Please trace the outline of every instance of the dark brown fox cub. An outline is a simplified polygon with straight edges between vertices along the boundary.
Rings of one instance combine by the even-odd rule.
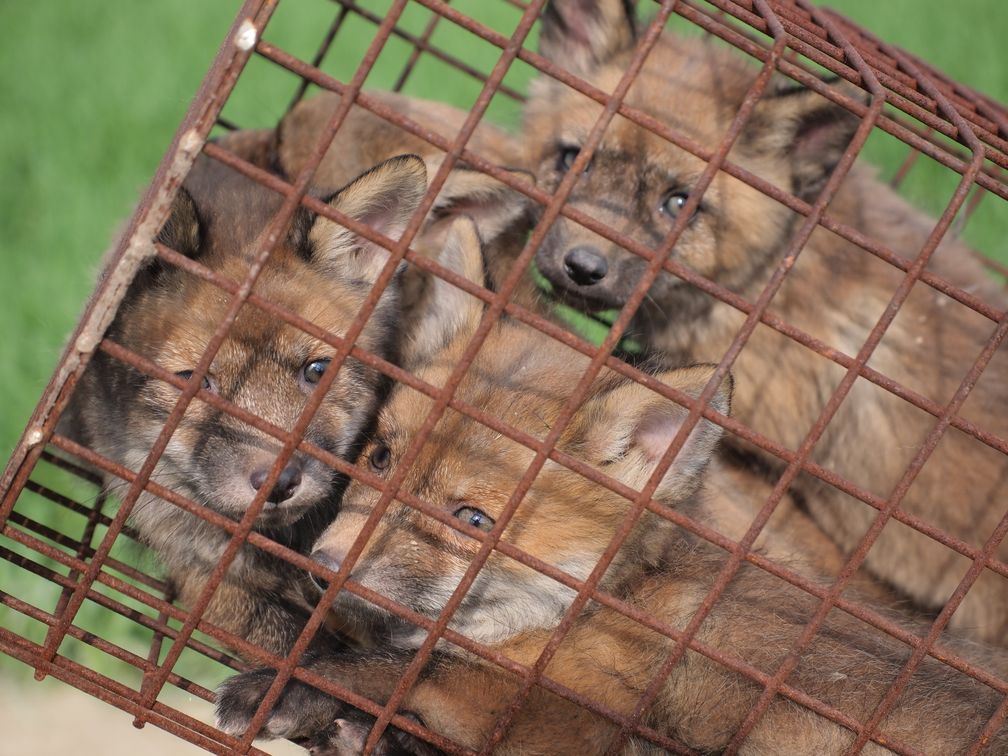
[[[438,617],[480,546],[472,535],[494,531],[517,482],[534,457],[533,450],[448,409],[407,471],[401,488],[441,511],[439,519],[392,501],[351,570],[350,578],[430,619]],[[510,320],[495,326],[454,394],[536,439],[552,429],[589,359]],[[633,490],[642,489],[682,425],[685,408],[606,369],[559,439],[559,448]],[[554,461],[547,462],[502,533],[502,540],[580,580],[587,578],[628,512],[630,502]],[[726,561],[726,553],[647,509],[601,581],[601,589],[670,628],[686,627]],[[549,678],[619,714],[630,715],[675,643],[671,639],[593,601],[581,613],[544,672]],[[450,628],[523,665],[533,665],[574,597],[574,590],[494,550],[451,620]],[[803,655],[787,683],[862,723],[870,717],[912,649],[835,609]],[[698,631],[698,640],[771,676],[788,656],[819,601],[745,562]],[[465,748],[480,751],[521,684],[512,674],[442,642],[402,705],[422,722]],[[700,752],[725,748],[764,688],[691,649],[674,669],[642,723]],[[928,657],[878,731],[884,740],[935,753],[956,754],[971,744],[1002,700],[1001,694]],[[312,654],[304,663],[314,671],[378,702],[387,701],[426,633],[344,591],[332,606],[336,615],[387,626],[385,647],[366,652],[346,649]],[[617,729],[611,722],[536,686],[496,753],[551,755],[605,753]],[[265,727],[266,736],[304,738],[318,754],[359,754],[370,726],[367,718],[299,682],[285,689]],[[779,695],[740,746],[740,753],[842,754],[853,740],[851,731]],[[361,470],[388,480],[424,422],[434,401],[400,384],[380,412],[374,436],[357,463]],[[707,501],[701,482],[721,429],[703,419],[692,431],[652,497],[658,504],[704,520]],[[462,294],[453,298],[452,318],[434,312],[424,325],[445,345],[416,372],[431,385],[443,385],[482,320],[483,307]],[[339,568],[380,496],[378,490],[354,480],[334,521],[315,544],[313,558],[334,571]],[[233,677],[218,694],[220,726],[232,733],[242,733],[275,674],[270,669]],[[694,397],[713,375],[709,365],[655,373],[660,381]],[[378,753],[428,753],[427,746],[391,730]],[[473,230],[458,236],[468,254],[467,276],[479,281],[479,245]],[[989,753],[1005,753],[1008,741],[1004,727],[990,742]],[[723,384],[711,405],[727,413],[730,388]],[[662,752],[644,740],[634,740],[627,753]],[[887,751],[871,742],[865,752]]]
[[[568,203],[649,247],[659,248],[707,164],[623,117],[615,117]],[[815,230],[771,305],[771,312],[846,355],[856,355],[900,284],[903,273],[821,227]],[[722,171],[710,186],[672,251],[675,260],[753,301],[777,266],[803,217]],[[676,36],[666,30],[652,50],[625,101],[711,150],[721,141],[756,76],[756,68],[714,41]],[[810,203],[815,200],[859,124],[854,115],[800,86],[778,83],[762,95],[728,159]],[[846,369],[760,324],[736,361],[735,417],[789,449],[799,448]],[[872,356],[868,366],[942,405],[949,401],[994,329],[989,321],[925,285],[917,284]],[[937,419],[864,379],[858,379],[812,452],[812,459],[883,499],[890,496]],[[902,509],[978,549],[989,538],[1008,507],[1008,457],[954,428],[948,430],[900,504]],[[612,91],[632,57],[636,33],[630,3],[619,0],[552,0],[542,18],[541,52],[604,91]],[[652,286],[630,329],[644,343],[680,362],[719,361],[744,320],[743,314],[663,271]],[[634,288],[647,262],[571,221],[560,218],[538,252],[537,265],[562,298],[588,311],[621,306]],[[524,140],[541,189],[554,189],[574,160],[603,107],[551,78],[542,76],[534,83],[525,114]],[[970,560],[892,519],[867,557],[866,568],[927,611],[941,607],[966,573]],[[827,208],[829,216],[911,260],[921,251],[935,224],[879,181],[867,167],[856,163]],[[809,476],[802,476],[793,486],[819,525],[845,552],[853,549],[878,511]],[[1000,644],[1008,641],[1008,578],[985,569],[952,619],[954,628]],[[1008,351],[1000,349],[959,415],[1001,438],[1008,437]],[[929,263],[930,269],[1000,308],[1006,305],[961,243],[947,238]]]
[[[386,251],[301,208],[259,277],[254,293],[307,319],[335,335],[342,335],[355,317],[388,256]],[[285,431],[292,427],[331,360],[336,349],[247,303],[239,312],[202,383],[202,393],[217,395]],[[231,519],[240,520],[275,461],[281,442],[195,397],[154,470],[153,480]],[[280,197],[214,161],[201,157],[180,191],[159,241],[234,281],[242,281],[263,243],[259,236],[280,205]],[[178,268],[154,260],[135,279],[106,336],[182,378],[189,377],[232,301],[221,289]],[[63,424],[68,434],[110,459],[133,470],[140,468],[178,397],[178,388],[137,371],[99,351],[84,375]],[[215,594],[205,618],[271,652],[285,653],[302,627],[306,605],[297,570],[245,545]],[[229,538],[222,530],[145,491],[137,501],[131,517],[135,529],[160,558],[182,603],[189,606],[199,595]],[[342,484],[332,469],[298,450],[283,469],[254,527],[292,546],[308,546],[331,516]],[[331,206],[393,238],[401,232],[426,189],[425,164],[415,156],[398,156],[373,168],[327,199]],[[305,440],[332,453],[352,460],[363,432],[373,419],[385,383],[378,372],[353,359],[346,360],[305,433]],[[399,329],[397,281],[392,280],[356,342],[362,349],[387,358],[395,357]],[[109,488],[124,486],[109,475]]]

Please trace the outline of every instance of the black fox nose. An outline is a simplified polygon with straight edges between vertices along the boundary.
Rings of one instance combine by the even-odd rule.
[[[324,550],[316,550],[309,556],[312,560],[322,565],[335,572],[339,570],[342,563]],[[310,574],[311,580],[319,590],[323,591],[327,589],[329,582],[313,574]]]
[[[605,277],[608,271],[608,264],[605,258],[593,248],[584,246],[571,249],[564,258],[564,268],[568,276],[577,284],[583,286],[593,285]]]
[[[302,481],[302,472],[301,465],[295,461],[291,461],[280,474],[276,484],[267,498],[268,502],[277,503],[285,501],[293,496]],[[250,482],[253,488],[258,491],[262,486],[268,476],[270,468],[266,467],[254,471],[250,477]]]

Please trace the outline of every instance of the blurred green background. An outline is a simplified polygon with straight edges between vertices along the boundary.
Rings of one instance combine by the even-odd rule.
[[[239,6],[238,0],[165,0],[86,2],[75,0],[0,0],[0,245],[4,267],[0,280],[0,313],[4,316],[0,344],[0,460],[5,460],[21,432],[91,288],[101,256],[146,185]],[[1002,51],[1008,23],[1008,4],[993,0],[833,0],[828,4],[888,41],[909,50],[953,77],[1004,102],[1008,100],[1008,64]],[[292,76],[254,57],[224,113],[240,126],[271,126],[281,116],[298,82]],[[304,59],[310,59],[336,8],[326,0],[286,0],[266,32],[266,38]],[[480,89],[477,82],[424,55],[405,91],[467,107]],[[967,229],[967,238],[985,253],[1007,259],[1005,204],[989,199]],[[342,79],[350,77],[375,28],[359,18],[345,27],[323,69]],[[500,51],[443,21],[433,41],[482,71],[490,70]],[[908,190],[916,201],[933,211],[945,205],[956,178],[921,160]],[[520,13],[500,0],[456,0],[453,6],[510,35]],[[394,38],[380,57],[367,86],[391,87],[411,46]],[[869,155],[890,175],[907,150],[882,135],[871,143]],[[519,106],[498,94],[489,117],[507,126],[517,124]],[[0,608],[0,623],[39,640],[42,628]],[[431,14],[420,6],[410,6],[401,23],[414,32],[422,30]],[[0,588],[7,590],[25,574],[0,559]],[[523,90],[533,72],[518,62],[505,82]],[[390,0],[364,0],[362,4],[382,16]],[[99,620],[86,612],[79,619],[85,625]],[[62,516],[55,512],[37,515],[42,521]]]

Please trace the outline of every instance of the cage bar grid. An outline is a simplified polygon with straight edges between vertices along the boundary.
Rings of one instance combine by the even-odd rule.
[[[68,569],[65,575],[4,546],[0,557],[62,589],[52,613],[0,590],[0,603],[48,627],[42,645],[0,628],[0,650],[110,703],[213,752],[259,752],[250,742],[289,678],[304,680],[378,717],[367,744],[371,750],[390,723],[452,753],[469,752],[399,713],[399,706],[437,642],[443,639],[506,669],[525,681],[481,752],[492,752],[535,684],[572,701],[619,725],[609,752],[617,753],[631,734],[681,754],[691,750],[640,720],[686,649],[694,650],[763,686],[763,693],[727,748],[734,754],[778,693],[853,732],[852,754],[872,740],[898,753],[916,752],[875,732],[920,662],[929,655],[1006,696],[972,749],[977,753],[1008,715],[1008,681],[950,651],[937,640],[970,587],[984,568],[1008,578],[1008,566],[994,554],[1008,531],[1008,514],[979,549],[898,508],[901,499],[949,426],[1006,455],[1008,442],[956,414],[1008,332],[1008,314],[923,268],[957,216],[964,225],[984,197],[1008,200],[1008,113],[1000,106],[807,0],[659,0],[624,79],[612,94],[600,91],[523,46],[546,1],[501,0],[523,13],[512,36],[503,36],[441,0],[395,0],[384,17],[356,0],[334,0],[335,15],[310,65],[262,38],[277,1],[247,0],[122,241],[1,479],[0,531],[11,543]],[[774,276],[753,303],[670,259],[690,212],[683,213],[660,248],[654,251],[564,203],[617,113],[708,162],[686,208],[699,206],[705,187],[722,170],[805,217]],[[166,212],[175,191],[200,151],[284,196],[263,250],[244,281],[230,281],[159,243],[153,253],[214,284],[231,298],[231,309],[191,377],[186,382],[102,335]],[[834,606],[912,647],[912,656],[869,722],[859,722],[787,684],[802,646],[771,676],[695,638],[696,631],[745,560],[819,599],[819,609],[799,641],[808,643]],[[400,239],[389,239],[307,195],[313,175],[350,108],[356,105],[444,150],[447,156]],[[671,15],[686,19],[757,60],[763,68],[728,132],[714,151],[621,101]],[[390,260],[346,336],[336,336],[252,292],[255,279],[298,205],[323,215],[389,250]],[[516,59],[605,106],[572,169],[552,195],[519,180],[465,146],[496,92],[520,103],[524,95],[501,82]],[[729,162],[728,151],[776,70],[859,115],[860,129],[818,198],[811,204]],[[508,300],[550,226],[563,215],[646,260],[649,268],[599,346]],[[286,432],[199,386],[239,307],[248,303],[332,345],[338,353],[296,426]],[[500,290],[488,291],[409,248],[449,171],[461,160],[541,204],[541,216]],[[842,353],[773,313],[772,301],[813,230],[821,225],[903,272],[903,284],[856,356]],[[542,442],[452,395],[492,327],[504,313],[593,358],[557,423]],[[487,313],[445,387],[434,387],[354,343],[398,263],[404,259],[486,302]],[[659,271],[671,272],[747,316],[700,398],[688,398],[611,354]],[[707,404],[758,324],[766,325],[847,370],[801,447],[790,451]],[[892,181],[899,184],[921,154],[962,176],[926,247],[911,261],[830,216],[828,203],[870,134],[881,129],[910,148]],[[261,490],[240,523],[229,520],[148,479],[187,404],[195,397],[278,439],[284,445]],[[437,420],[450,407],[536,452],[492,532],[484,534],[399,488]],[[612,368],[688,408],[689,416],[645,488],[635,492],[554,446],[601,368]],[[300,77],[288,111],[314,86],[343,96],[303,170],[289,183],[206,141],[214,122],[232,128],[219,114],[247,61],[254,55]],[[304,440],[303,433],[342,363],[349,355],[436,401],[391,480],[378,478]],[[680,512],[650,501],[656,486],[702,416],[784,461],[785,471],[745,535],[736,541]],[[395,499],[480,542],[480,550],[442,615],[433,622],[347,578],[379,518]],[[610,561],[645,509],[669,520],[724,549],[729,559],[714,586],[685,629],[672,628],[597,587]],[[95,348],[181,390],[179,399],[146,463],[135,473],[54,432],[57,420]],[[632,508],[591,576],[583,582],[499,538],[547,458],[628,500]],[[378,504],[337,573],[252,530],[269,490],[296,449],[381,492]],[[866,364],[911,289],[919,281],[978,313],[995,327],[984,349],[945,406],[919,394]],[[589,600],[605,605],[672,639],[676,645],[631,716],[616,713],[542,674],[553,652]],[[867,380],[935,417],[935,425],[894,491],[882,498],[809,460],[815,444],[857,377]],[[382,706],[296,665],[337,592],[346,590],[430,631],[392,697]],[[447,628],[475,576],[495,549],[577,591],[577,597],[534,666],[524,666]],[[904,523],[973,561],[925,637],[918,637],[866,606],[840,596],[889,518]],[[201,617],[211,596],[244,542],[329,582],[298,642],[285,659],[259,649]],[[808,472],[879,511],[875,521],[832,584],[817,583],[751,549],[798,472]],[[164,581],[109,554],[114,544],[132,537],[126,517],[140,491],[151,492],[232,534],[228,549],[197,604],[187,609],[176,606]],[[372,65],[392,36],[412,47],[394,88],[403,88],[422,55],[431,56],[482,84],[465,126],[452,140],[431,132],[361,91]],[[235,739],[157,700],[166,683],[212,701],[213,691],[173,669],[186,648],[239,671],[249,665],[192,636],[196,630],[279,673],[245,737]],[[66,458],[82,460],[122,479],[128,488],[115,515],[107,514],[103,494],[88,506],[28,477],[42,462],[95,483],[95,477]],[[152,631],[149,655],[142,657],[73,623],[85,599]],[[377,31],[352,80],[344,83],[318,70],[350,17],[374,23]],[[501,57],[486,75],[431,42],[438,23],[455,24],[499,49]],[[86,643],[142,672],[137,691],[58,653],[66,636]],[[14,508],[25,491],[87,518],[80,539],[57,531]],[[856,102],[816,74],[816,64],[872,94],[869,106]],[[409,5],[423,6],[431,15],[419,36],[398,26]],[[158,612],[154,618],[95,589],[100,585]]]

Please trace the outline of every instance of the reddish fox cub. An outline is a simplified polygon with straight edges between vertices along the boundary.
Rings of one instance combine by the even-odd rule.
[[[343,334],[357,314],[388,256],[386,251],[301,208],[258,279],[253,292],[337,335]],[[284,430],[290,430],[330,362],[335,349],[247,303],[239,312],[202,383],[202,395],[215,394]],[[229,518],[240,519],[270,471],[281,445],[276,439],[212,407],[196,395],[156,467],[152,479]],[[261,246],[260,235],[282,198],[214,161],[201,157],[179,192],[170,217],[158,240],[233,281],[242,281]],[[230,304],[230,296],[202,279],[154,259],[136,278],[106,336],[184,379],[189,377]],[[133,470],[140,468],[178,397],[178,388],[139,372],[99,351],[86,371],[63,423],[68,434],[110,459]],[[299,571],[251,547],[243,547],[205,614],[209,621],[273,652],[285,653],[302,628],[306,604]],[[133,526],[161,559],[182,604],[190,605],[199,595],[229,539],[223,531],[145,491],[131,514]],[[298,451],[284,468],[256,523],[256,529],[298,548],[308,547],[332,515],[342,484],[333,469]],[[393,238],[401,232],[426,190],[425,166],[418,157],[406,155],[381,163],[326,199],[331,206]],[[353,460],[387,383],[377,371],[353,359],[346,360],[304,435],[306,440],[328,452]],[[355,343],[372,353],[389,359],[396,355],[399,330],[398,287],[394,278]],[[123,483],[107,475],[110,489]]]
[[[704,161],[617,115],[572,191],[569,204],[654,249],[661,245],[705,166]],[[904,273],[821,227],[815,230],[771,305],[772,313],[846,355],[856,355],[898,287]],[[708,188],[672,252],[675,260],[753,301],[780,262],[803,217],[722,171]],[[728,160],[811,203],[817,198],[859,123],[854,115],[809,90],[780,82],[760,97]],[[757,75],[754,67],[715,41],[678,37],[666,30],[648,56],[625,101],[711,150],[720,142]],[[735,417],[789,449],[798,449],[847,370],[766,326],[759,325],[736,361]],[[872,356],[869,366],[940,405],[947,404],[994,330],[992,323],[933,289],[918,283]],[[884,500],[895,492],[908,466],[937,422],[935,417],[860,377],[813,449],[811,459]],[[1008,457],[953,427],[944,436],[900,503],[901,508],[978,550],[988,540],[1008,506]],[[541,53],[604,91],[613,91],[635,49],[636,30],[630,3],[619,0],[552,0],[542,18]],[[663,271],[646,296],[629,332],[679,363],[720,360],[741,325],[745,315]],[[570,220],[560,218],[537,253],[536,263],[561,298],[587,311],[623,306],[648,263]],[[545,75],[535,82],[525,111],[524,140],[540,189],[552,191],[572,164],[603,106]],[[867,569],[926,611],[940,609],[966,573],[971,560],[892,519],[866,557]],[[936,222],[914,209],[864,166],[856,163],[827,208],[828,216],[911,260],[923,247]],[[792,487],[808,504],[810,514],[843,551],[850,552],[875,519],[877,510],[805,474]],[[1008,579],[988,569],[982,573],[951,620],[954,628],[1000,644],[1008,640]],[[995,436],[1008,438],[1008,351],[1000,349],[959,414]],[[932,271],[1003,309],[1006,303],[959,241],[945,239],[928,265]],[[996,554],[1008,558],[1008,540]]]
[[[502,529],[504,541],[580,581],[586,580],[631,507],[628,500],[588,480],[558,461],[547,461],[510,521],[500,515],[535,453],[522,444],[449,409],[407,471],[400,490],[422,499],[440,513],[435,518],[393,500],[350,571],[350,578],[427,618],[437,618],[480,547],[476,537]],[[496,324],[455,392],[456,399],[487,412],[532,438],[543,438],[553,427],[589,359],[507,319]],[[558,448],[632,489],[642,489],[681,428],[686,409],[614,372],[603,370],[560,437]],[[599,584],[608,595],[654,618],[660,626],[683,629],[702,602],[727,558],[725,552],[646,509]],[[674,644],[670,637],[635,622],[607,603],[589,602],[544,671],[549,678],[623,715],[630,715]],[[452,617],[450,628],[523,665],[533,665],[575,595],[572,589],[495,550]],[[833,611],[787,681],[791,686],[860,722],[869,718],[912,649],[841,612]],[[770,676],[788,656],[819,601],[745,562],[699,630],[698,640]],[[443,641],[402,705],[427,726],[469,749],[480,750],[520,685],[514,676]],[[762,685],[689,649],[645,714],[643,724],[700,752],[724,748],[762,692]],[[959,751],[977,737],[1003,695],[928,657],[879,729],[880,740],[945,754]],[[303,663],[314,671],[378,702],[387,700],[426,632],[342,591],[333,605],[335,615],[382,626],[387,645],[371,651],[345,649],[314,652]],[[603,752],[616,730],[611,722],[537,686],[500,745],[500,753],[591,754]],[[265,725],[264,736],[303,738],[319,753],[359,753],[368,730],[367,717],[297,681],[286,688]],[[853,740],[851,731],[779,695],[742,744],[742,753],[840,753]],[[357,463],[360,469],[385,480],[392,476],[433,405],[433,399],[398,384],[380,413],[374,434]],[[661,507],[703,518],[703,477],[721,429],[701,418],[657,487],[652,500]],[[421,362],[416,375],[434,386],[444,385],[484,314],[480,302],[446,286],[438,295],[451,300],[452,317],[432,311],[424,325],[444,347]],[[339,568],[379,497],[379,491],[357,480],[350,484],[337,517],[314,545],[313,558],[333,571]],[[275,673],[263,669],[228,680],[218,695],[218,722],[228,732],[243,733]],[[695,397],[712,376],[712,367],[700,365],[654,374],[665,385]],[[456,236],[469,280],[481,280],[479,240],[471,226]],[[384,749],[426,753],[427,747],[391,730]],[[720,414],[729,412],[730,385],[724,384],[710,403]],[[1008,749],[1008,730],[991,740],[992,754]],[[631,744],[630,753],[658,752],[642,739]]]

